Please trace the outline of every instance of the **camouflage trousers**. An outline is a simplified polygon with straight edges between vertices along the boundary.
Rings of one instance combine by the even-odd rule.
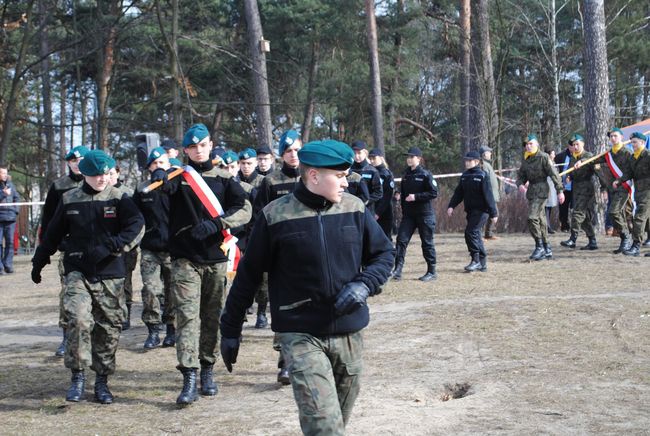
[[[74,271],[66,274],[66,280],[63,305],[68,322],[66,347],[64,361],[66,367],[72,369],[84,369],[89,367],[98,374],[109,375],[114,373],[116,364],[115,356],[121,331],[121,325],[124,320],[125,304],[123,289],[124,279],[109,279],[94,283],[88,282],[82,273]]]
[[[177,259],[172,261],[172,302],[174,306],[176,321],[176,345],[178,368],[199,368],[199,363],[214,364],[218,355],[218,337],[219,321],[226,282],[226,272],[227,266],[226,262],[209,265],[196,264],[186,259]]]
[[[545,206],[547,199],[545,198],[534,198],[529,200],[528,201],[528,215],[527,219],[529,230],[534,239],[539,239],[544,242],[548,241],[546,214]]]
[[[142,321],[146,324],[174,324],[173,306],[171,303],[171,260],[168,252],[158,252],[142,249],[141,254],[140,268],[143,284],[141,295],[143,305],[142,316]]]
[[[278,338],[282,348],[282,353],[287,360],[294,397],[298,407],[301,429],[305,435],[343,435],[351,414],[354,403],[360,390],[360,379],[362,368],[363,339],[360,331],[352,334],[318,337],[303,333],[278,333]]]
[[[573,209],[571,217],[571,231],[578,235],[580,229],[584,230],[587,237],[591,238],[595,237],[595,231],[593,223],[593,217],[595,210],[595,195],[593,192],[584,194],[574,191],[573,196]]]
[[[57,265],[60,281],[61,286],[59,294],[59,327],[65,330],[67,327],[67,320],[65,314],[63,303],[64,299],[65,287],[65,270],[63,262],[64,256],[64,252],[60,250]]]
[[[129,251],[124,254],[125,263],[126,267],[126,272],[124,284],[124,292],[126,300],[127,305],[131,305],[133,300],[133,296],[132,275],[137,265],[138,256],[139,248],[137,247]]]
[[[258,306],[258,314],[261,313],[260,308],[264,308],[265,311],[268,304],[269,297],[268,294],[268,273],[263,273],[263,279],[262,283],[260,287],[255,295],[255,301]]]
[[[636,191],[635,194],[636,209],[633,221],[633,242],[643,243],[646,231],[646,227],[647,222],[650,217],[650,189],[645,191]]]
[[[610,197],[609,216],[612,222],[614,229],[619,232],[620,235],[625,237],[629,236],[629,231],[627,221],[627,217],[626,206],[628,201],[629,195],[627,191],[623,189],[613,190],[609,189],[608,193]]]

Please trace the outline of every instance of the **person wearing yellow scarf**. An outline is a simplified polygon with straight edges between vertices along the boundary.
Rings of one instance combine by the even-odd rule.
[[[548,229],[546,219],[545,208],[550,189],[547,179],[550,177],[558,193],[557,197],[560,204],[564,203],[563,185],[557,171],[548,155],[539,149],[539,141],[536,135],[530,134],[524,140],[524,159],[518,172],[517,183],[521,192],[525,192],[528,203],[528,224],[529,230],[535,241],[535,248],[529,258],[536,261],[552,258],[552,253],[548,238]]]
[[[634,214],[632,237],[633,242],[631,247],[622,253],[629,256],[639,256],[641,243],[644,236],[646,223],[650,217],[650,153],[646,150],[647,136],[640,132],[635,132],[629,137],[634,149],[633,161],[630,167],[630,171],[626,172],[618,179],[614,183],[619,185],[630,179],[634,179],[634,198],[636,205],[635,216]],[[650,257],[650,252],[645,255]]]
[[[578,235],[582,228],[588,238],[588,245],[581,247],[581,250],[594,250],[598,249],[595,231],[593,224],[593,211],[595,208],[596,196],[594,187],[595,169],[594,165],[587,165],[581,166],[577,163],[583,159],[589,159],[593,154],[584,150],[584,139],[581,135],[576,133],[570,139],[572,150],[572,158],[568,166],[574,166],[576,169],[571,175],[573,186],[573,208],[571,216],[571,224],[570,228],[571,232],[569,239],[560,243],[563,246],[569,248],[575,248]]]

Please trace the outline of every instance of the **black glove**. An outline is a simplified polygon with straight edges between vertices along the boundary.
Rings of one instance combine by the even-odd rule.
[[[365,283],[359,281],[347,283],[339,293],[336,299],[335,306],[336,315],[345,315],[352,312],[358,308],[366,304],[366,300],[371,292]]]
[[[32,259],[32,266],[33,264],[31,275],[32,281],[37,284],[41,282],[41,272],[45,265],[50,264],[50,258],[45,251],[40,246],[36,250]]]
[[[158,168],[152,172],[150,180],[151,183],[159,182],[166,183],[168,180],[167,172],[163,169],[162,168]]]
[[[222,336],[220,344],[220,350],[223,361],[228,371],[228,372],[232,372],[232,364],[236,363],[236,361],[239,349],[241,338],[227,338]]]
[[[220,219],[215,220],[206,220],[202,221],[194,226],[191,230],[191,235],[194,239],[199,240],[203,240],[214,234],[218,233],[223,228]]]
[[[112,236],[114,237],[109,237],[106,242],[106,246],[111,253],[121,252],[123,247],[123,245],[121,241],[118,236]]]

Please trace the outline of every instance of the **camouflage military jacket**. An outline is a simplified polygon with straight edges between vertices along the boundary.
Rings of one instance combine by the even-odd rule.
[[[607,163],[606,155],[604,155],[593,162],[596,164],[600,164],[600,169],[598,170],[598,174],[601,181],[607,188],[610,192],[621,191],[625,191],[625,188],[621,186],[615,189],[612,186],[612,182],[618,178],[612,172]],[[631,152],[624,145],[617,153],[609,152],[614,163],[622,172],[624,174],[630,172],[631,161],[633,160]]]
[[[524,185],[527,181],[529,185],[526,193],[526,197],[529,201],[535,198],[548,198],[549,192],[549,186],[546,177],[550,177],[558,193],[563,192],[563,186],[558,172],[556,171],[550,158],[546,153],[539,151],[537,153],[524,160],[518,172],[517,185]]]
[[[650,190],[650,152],[645,148],[637,159],[632,158],[632,160],[628,172],[624,173],[621,181],[626,181],[630,179],[634,179],[634,185],[635,189],[638,193]]]
[[[590,164],[579,167],[581,168],[575,170],[571,173],[569,175],[573,183],[572,188],[574,195],[590,195],[594,194],[594,178],[596,174],[594,165],[588,165]],[[580,157],[579,160],[584,160],[592,157],[594,154],[587,151],[584,151]],[[572,154],[569,164],[569,167],[573,167],[578,161]]]

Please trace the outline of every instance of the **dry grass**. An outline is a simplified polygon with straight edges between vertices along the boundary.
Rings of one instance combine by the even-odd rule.
[[[572,433],[597,433],[644,434],[650,426],[650,374],[647,367],[650,360],[650,291],[647,279],[640,276],[649,267],[647,258],[630,258],[609,254],[618,244],[618,239],[600,237],[601,250],[588,253],[559,248],[563,235],[554,235],[555,260],[530,263],[531,238],[512,234],[488,243],[489,272],[468,274],[461,269],[469,260],[461,234],[437,235],[439,280],[427,284],[414,280],[426,270],[417,239],[411,242],[403,281],[389,283],[382,294],[371,300],[372,320],[365,332],[366,349],[363,387],[348,430],[353,435],[379,434]],[[63,400],[70,375],[52,355],[60,336],[56,327],[58,280],[54,266],[47,266],[42,286],[30,284],[27,258],[18,258],[17,274],[0,277],[0,420],[1,434],[216,434],[275,435],[300,434],[292,391],[275,383],[276,355],[271,348],[272,331],[246,328],[240,356],[232,374],[216,369],[220,391],[215,398],[203,398],[187,409],[176,409],[174,402],[181,385],[173,349],[158,349],[145,353],[141,347],[147,332],[135,315],[133,329],[124,333],[118,353],[118,371],[109,382],[117,401],[106,407],[89,401],[70,405]],[[91,373],[86,396],[91,399],[93,377]]]

